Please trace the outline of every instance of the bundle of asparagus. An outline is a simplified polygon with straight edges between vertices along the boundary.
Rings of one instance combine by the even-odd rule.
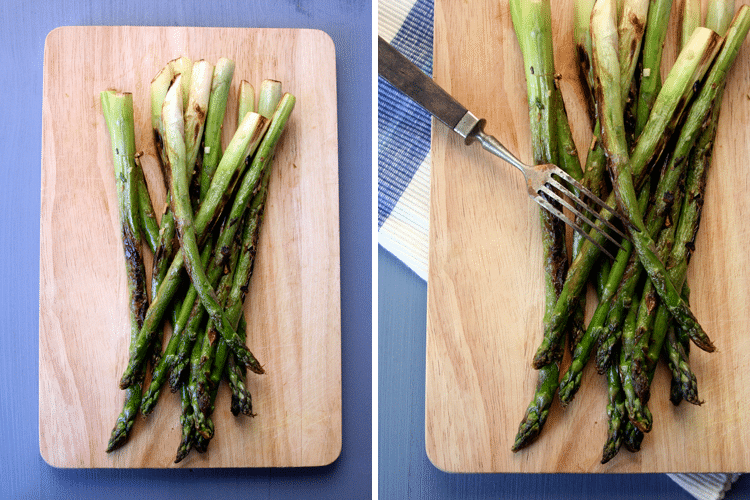
[[[282,94],[280,81],[263,80],[256,104],[254,87],[243,79],[239,88],[237,129],[226,149],[222,150],[222,129],[235,63],[223,57],[215,64],[182,57],[169,62],[151,82],[151,116],[155,144],[170,201],[158,223],[135,146],[132,94],[109,90],[101,93],[102,109],[110,135],[128,281],[131,324],[131,339],[128,364],[119,386],[125,390],[125,402],[109,440],[107,453],[125,444],[139,409],[144,417],[153,411],[167,377],[172,392],[180,392],[182,437],[175,461],[180,462],[193,449],[205,452],[215,429],[211,418],[219,385],[224,378],[232,392],[231,413],[253,416],[251,395],[245,384],[245,368],[262,375],[264,369],[245,344],[246,323],[241,311],[251,278],[275,149],[296,101],[294,95]],[[143,238],[153,254],[150,305],[141,250]],[[162,343],[165,322],[171,322],[171,334],[165,348]],[[147,365],[152,366],[147,384]]]
[[[696,380],[688,363],[689,342],[710,353],[715,347],[690,310],[685,276],[696,236],[726,76],[750,28],[750,8],[744,4],[735,15],[734,0],[711,0],[703,28],[697,0],[684,0],[680,54],[663,81],[660,68],[672,0],[576,0],[574,39],[593,122],[593,138],[583,172],[578,160],[559,88],[554,85],[550,0],[510,0],[510,11],[526,69],[534,159],[538,163],[558,161],[600,197],[610,190],[608,203],[616,204],[625,216],[631,241],[626,241],[612,262],[600,259],[600,251],[587,240],[574,241],[572,261],[565,274],[563,261],[553,270],[550,256],[564,252],[564,240],[545,226],[545,269],[555,293],[547,285],[543,340],[532,361],[539,374],[537,389],[521,423],[512,450],[516,451],[532,443],[539,435],[558,389],[562,406],[569,405],[581,384],[583,370],[594,350],[598,373],[605,374],[608,386],[608,435],[603,449],[602,464],[613,458],[623,443],[631,451],[639,450],[644,434],[651,430],[653,419],[647,405],[656,364],[662,356],[672,372],[671,402],[678,405],[681,400],[700,405]],[[595,286],[599,300],[589,324],[581,330],[583,298],[589,281]],[[566,327],[570,332],[572,361],[563,375],[559,377]],[[605,239],[592,230],[590,235],[603,244]]]

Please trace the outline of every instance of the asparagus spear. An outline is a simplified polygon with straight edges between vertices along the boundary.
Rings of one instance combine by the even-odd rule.
[[[193,63],[188,98],[188,103],[184,110],[184,130],[186,157],[185,170],[189,185],[194,174],[209,105],[209,97],[212,85],[213,67],[210,63],[204,60]]]
[[[181,441],[179,445],[174,463],[179,463],[188,455],[193,445],[195,434],[195,429],[193,415],[193,409],[190,400],[187,384],[184,384],[181,389],[181,413],[180,417],[181,431]]]
[[[649,0],[625,0],[623,7],[623,13],[617,29],[618,39],[618,49],[620,69],[620,79],[624,103],[627,98],[627,93],[630,89],[634,74],[637,66],[649,8]]]
[[[687,361],[687,356],[682,345],[677,338],[675,333],[674,328],[669,328],[667,336],[667,341],[665,345],[668,358],[668,366],[672,374],[670,401],[677,406],[682,399],[696,405],[701,405],[702,403],[698,396],[697,385],[697,380],[694,374],[690,368]]]
[[[725,36],[733,20],[735,13],[735,0],[713,0],[708,3],[705,25],[708,28],[713,30],[722,36]]]
[[[141,153],[136,153],[134,160],[135,166],[134,174],[137,182],[139,219],[141,223],[140,231],[143,239],[153,254],[158,244],[159,234],[159,226],[151,200],[147,185],[140,160]]]
[[[606,409],[608,420],[608,434],[607,439],[603,448],[601,463],[604,464],[611,460],[618,452],[622,444],[624,436],[625,428],[624,424],[627,420],[624,404],[624,398],[618,370],[616,365],[612,364],[607,368],[608,396],[608,403]]]
[[[572,134],[561,90],[556,82],[555,90],[557,135],[558,139],[558,156],[560,167],[578,181],[583,181],[584,176],[577,150]],[[570,334],[570,347],[574,346],[585,332],[585,294],[582,293],[576,301],[568,329]],[[576,231],[573,235],[572,255],[577,255],[584,237]],[[584,221],[577,220],[586,231],[587,227]]]
[[[171,83],[175,76],[173,70],[173,65],[169,63],[159,71],[150,84],[151,124],[152,124],[155,146],[160,160],[160,166],[162,170],[162,174],[166,189],[169,189],[168,181],[169,177],[167,168],[168,162],[164,148],[164,126],[161,117],[161,113],[164,99]]]
[[[260,228],[262,224],[270,179],[272,154],[270,154],[262,169],[263,175],[249,207],[246,226],[242,236],[242,251],[229,295],[225,307],[228,317],[233,325],[237,325],[241,315],[242,305],[249,287],[249,283],[253,271]],[[244,374],[232,355],[227,362],[227,373],[232,391],[232,411],[235,414],[241,413],[252,416],[252,399],[244,384]],[[296,99],[289,94],[281,96],[281,84],[275,81],[267,80],[261,86],[259,104],[259,112],[275,121],[272,117],[280,113],[285,107],[294,106]]]
[[[256,111],[255,102],[255,93],[254,88],[250,83],[243,79],[240,83],[238,95],[238,126],[247,113]]]
[[[680,43],[680,47],[684,47],[687,43],[694,30],[701,25],[701,4],[700,0],[683,0],[681,22]]]
[[[649,119],[649,115],[660,92],[662,82],[660,69],[664,42],[666,37],[668,23],[672,4],[672,0],[652,0],[648,13],[646,29],[643,42],[643,48],[642,67],[636,115],[636,123],[635,136],[638,137]]]
[[[532,140],[532,151],[535,164],[550,163],[557,164],[557,150],[558,146],[556,118],[556,107],[551,25],[551,12],[549,0],[526,2],[511,0],[510,5],[512,19],[523,57],[526,77]],[[536,392],[519,426],[519,430],[512,448],[514,452],[530,444],[539,434],[546,420],[556,390],[563,347],[561,341],[554,346],[555,354],[544,366],[540,366]],[[564,238],[564,227],[545,211],[541,211],[545,277],[545,322],[549,318],[562,286],[567,260]]]
[[[225,330],[226,335],[236,337],[236,334],[225,319],[216,295],[200,261],[198,245],[189,194],[189,183],[186,160],[185,136],[182,105],[182,98],[180,94],[181,74],[174,81],[165,99],[162,114],[166,133],[165,147],[171,168],[171,181],[172,191],[171,202],[186,267],[192,283],[212,320],[222,324],[220,329]]]
[[[678,286],[683,286],[687,269],[687,264],[694,245],[694,241],[700,219],[706,172],[711,160],[711,153],[723,94],[726,72],[731,65],[750,28],[750,8],[742,6],[734,17],[726,33],[725,43],[707,80],[701,93],[701,98],[693,106],[706,109],[712,105],[710,115],[695,132],[700,135],[695,146],[690,154],[690,167],[686,185],[686,192],[676,236],[676,242],[667,262],[671,277]],[[700,402],[697,396],[697,390],[691,389],[693,377],[688,371],[686,349],[677,350],[675,345],[668,342],[666,347],[673,366],[677,369],[675,376],[680,383],[675,386],[684,388],[686,399],[695,404]],[[657,312],[655,331],[654,335],[656,339],[649,348],[648,357],[651,366],[655,365],[665,335],[669,333],[667,312],[661,306]],[[726,17],[731,16],[731,9],[721,9],[724,17],[711,15],[707,17],[707,22],[721,31],[726,24]],[[709,7],[709,12],[713,11],[713,2]]]
[[[200,192],[199,201],[203,201],[207,195],[209,187],[222,155],[221,142],[221,129],[225,114],[229,90],[235,67],[234,61],[226,58],[220,58],[214,69],[210,92],[210,97],[205,129],[203,162],[201,172]]]
[[[254,197],[249,210],[247,223],[243,233],[241,246],[242,252],[225,306],[228,315],[233,324],[241,318],[242,305],[249,288],[249,284],[253,271],[260,228],[262,223],[271,169],[266,167],[259,191]],[[226,373],[232,393],[231,411],[235,416],[241,413],[252,417],[252,398],[244,383],[244,373],[232,354],[227,360]],[[244,343],[244,329],[241,337]]]
[[[588,105],[589,115],[592,122],[595,120],[595,110],[593,96],[593,70],[591,64],[591,51],[590,20],[592,8],[596,0],[576,0],[574,6],[574,32],[573,36],[577,54],[580,74],[584,83],[583,87],[586,97],[586,101]]]
[[[146,277],[141,252],[141,243],[138,194],[138,182],[134,134],[133,102],[132,94],[106,91],[100,94],[103,113],[110,135],[120,222],[127,277],[130,315],[131,346],[135,340],[142,324],[148,304],[148,298],[146,290]],[[134,383],[127,390],[123,409],[118,417],[107,447],[107,453],[115,450],[126,442],[140,405],[141,393],[141,385],[144,374],[141,368],[134,375]]]
[[[622,337],[622,346],[620,354],[619,369],[623,391],[625,398],[625,408],[629,419],[637,428],[643,432],[650,432],[652,424],[652,417],[649,410],[637,396],[635,386],[631,374],[630,366],[632,362],[631,354],[634,349],[637,307],[630,307],[623,326]]]

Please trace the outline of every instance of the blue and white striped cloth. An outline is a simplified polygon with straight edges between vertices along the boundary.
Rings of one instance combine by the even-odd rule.
[[[426,281],[429,243],[429,208],[431,119],[428,113],[398,92],[380,76],[378,82],[378,242]],[[432,74],[432,48],[434,17],[434,0],[380,0],[378,4],[378,34],[428,74]],[[669,474],[668,476],[698,500],[720,500],[740,474]]]

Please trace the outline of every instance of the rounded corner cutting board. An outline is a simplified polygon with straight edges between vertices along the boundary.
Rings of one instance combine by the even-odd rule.
[[[337,125],[335,49],[329,36],[318,30],[117,26],[113,27],[62,27],[51,32],[46,41],[44,67],[40,253],[39,434],[41,456],[54,467],[139,468],[184,467],[287,467],[328,465],[339,456],[342,440],[340,285]],[[142,161],[157,213],[163,208],[165,191],[152,139],[149,98],[149,82],[168,61],[181,55],[214,62],[223,55],[236,63],[224,124],[224,147],[236,128],[238,83],[245,78],[258,89],[263,79],[276,79],[298,99],[276,153],[255,268],[244,311],[248,324],[248,345],[267,370],[264,376],[248,373],[247,382],[253,397],[254,418],[232,416],[229,410],[230,393],[222,382],[213,416],[216,433],[206,453],[193,452],[179,465],[172,464],[180,439],[180,398],[165,388],[156,409],[147,419],[137,416],[128,444],[111,454],[104,451],[125,396],[117,386],[127,361],[129,334],[127,293],[109,137],[100,109],[100,92],[111,87],[134,93],[136,148],[145,152]],[[150,256],[146,263],[150,281]]]
[[[535,387],[537,375],[530,362],[541,338],[543,304],[539,208],[526,196],[522,174],[475,145],[469,148],[439,123],[433,125],[426,367],[426,452],[440,470],[463,472],[739,472],[750,470],[750,279],[750,254],[747,250],[750,207],[750,81],[750,41],[746,40],[729,74],[701,224],[688,278],[694,312],[718,348],[712,355],[692,347],[690,359],[704,404],[699,407],[684,403],[675,408],[669,401],[670,376],[663,365],[656,372],[649,405],[654,417],[653,431],[646,435],[639,454],[622,449],[606,466],[599,463],[606,436],[606,383],[590,364],[585,368],[582,388],[566,410],[555,400],[541,436],[531,446],[514,454],[509,450]],[[523,64],[506,0],[478,0],[471,3],[437,0],[435,8],[434,79],[477,115],[487,119],[487,130],[527,162],[531,157],[529,122]],[[572,40],[574,1],[552,0],[552,19],[556,68],[579,152],[584,160],[591,136]],[[676,56],[677,14],[682,3],[674,1],[663,65],[669,69]]]

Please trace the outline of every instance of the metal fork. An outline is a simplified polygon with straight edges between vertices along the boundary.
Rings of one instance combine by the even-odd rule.
[[[378,46],[378,73],[399,90],[464,138],[466,146],[478,141],[483,148],[519,169],[525,177],[529,195],[537,203],[585,237],[609,257],[615,258],[580,225],[569,218],[554,202],[558,203],[569,210],[580,220],[603,235],[618,248],[622,242],[608,233],[607,228],[622,239],[630,238],[610,222],[609,218],[600,214],[591,204],[608,211],[628,225],[627,219],[557,166],[550,164],[531,166],[525,164],[517,158],[494,137],[484,132],[485,120],[476,117],[386,41],[379,37]]]

